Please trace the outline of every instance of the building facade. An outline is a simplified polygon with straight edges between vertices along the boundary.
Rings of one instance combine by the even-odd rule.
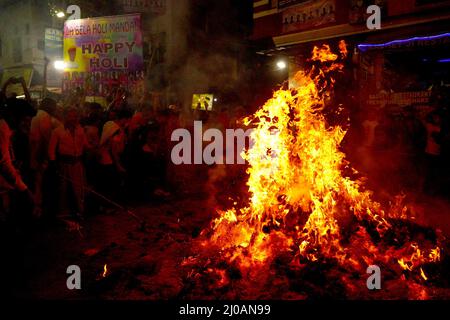
[[[3,76],[2,83],[8,78],[12,76],[18,77],[23,76],[30,87],[42,84],[45,64],[44,56],[45,44],[44,38],[45,28],[52,27],[53,19],[43,7],[41,1],[33,0],[20,0],[16,1],[2,0],[0,4],[0,72]]]
[[[99,1],[76,0],[72,1],[60,0],[44,1],[36,0],[0,0],[0,69],[3,74],[3,80],[12,75],[19,76],[32,70],[34,74],[29,81],[29,87],[43,85],[46,57],[48,64],[47,73],[48,87],[61,88],[61,75],[52,66],[57,57],[50,57],[46,50],[46,34],[54,42],[63,28],[64,21],[70,14],[58,19],[56,12],[65,12],[69,4],[79,5],[81,18],[97,17],[133,13],[140,13],[142,17],[143,50],[146,88],[154,106],[158,108],[168,104],[179,103],[188,105],[193,93],[204,93],[212,91],[227,92],[233,91],[245,70],[245,64],[241,62],[246,58],[247,42],[251,29],[252,0],[207,1],[203,0],[175,0],[139,1],[129,0]]]
[[[355,95],[360,107],[394,105],[398,106],[427,104],[430,88],[438,82],[440,86],[449,86],[449,72],[444,72],[450,51],[450,1],[442,0],[371,0],[254,0],[254,25],[253,40],[259,42],[265,41],[266,46],[260,50],[263,54],[284,57],[289,63],[291,75],[303,67],[313,47],[325,43],[335,47],[341,39],[346,41],[350,54],[348,65],[353,78],[351,86],[355,88]],[[381,9],[381,29],[368,29],[366,22],[369,16],[366,11],[369,5],[378,5]]]

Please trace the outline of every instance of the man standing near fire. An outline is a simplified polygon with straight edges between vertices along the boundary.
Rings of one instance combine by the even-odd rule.
[[[64,125],[58,127],[52,133],[49,144],[49,159],[52,163],[56,163],[59,180],[59,207],[58,218],[64,221],[71,216],[70,208],[74,207],[76,211],[71,213],[78,219],[82,218],[84,211],[84,201],[85,175],[84,166],[82,162],[82,157],[85,151],[88,147],[87,140],[83,129],[79,123],[79,117],[77,109],[73,108],[68,108],[65,113]],[[70,198],[74,198],[75,206],[69,206]]]
[[[120,195],[119,191],[122,185],[123,179],[126,173],[126,170],[121,158],[125,149],[126,139],[126,132],[132,113],[127,109],[121,109],[114,115],[115,119],[105,123],[100,141],[99,152],[99,187],[101,192],[107,196],[115,198]]]
[[[31,121],[30,138],[30,166],[34,173],[35,195],[36,204],[35,211],[36,216],[40,216],[42,212],[44,182],[48,164],[48,150],[50,138],[53,130],[63,124],[55,118],[57,104],[55,100],[48,98],[42,99],[42,101],[36,115]]]

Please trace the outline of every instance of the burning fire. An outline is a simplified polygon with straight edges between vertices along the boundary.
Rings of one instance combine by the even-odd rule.
[[[107,264],[105,264],[103,268],[103,272],[102,277],[105,278],[108,272]]]
[[[405,244],[380,246],[386,234],[393,230],[392,219],[406,219],[408,209],[398,203],[387,209],[373,199],[372,192],[365,189],[361,180],[353,177],[358,174],[349,164],[340,148],[347,131],[341,125],[330,126],[326,115],[333,107],[330,102],[335,81],[332,75],[343,70],[342,60],[348,55],[344,41],[339,44],[339,54],[333,53],[328,45],[313,48],[310,70],[298,72],[295,77],[296,88],[276,91],[272,98],[253,115],[245,120],[245,124],[255,127],[252,134],[253,146],[242,154],[249,164],[247,185],[250,197],[247,205],[219,212],[219,216],[213,221],[211,229],[203,231],[208,238],[204,245],[216,245],[229,263],[236,263],[242,271],[258,265],[271,263],[280,252],[291,252],[293,257],[291,264],[299,266],[308,262],[332,259],[342,266],[364,272],[370,264],[394,265],[404,270],[412,271],[418,268],[423,279],[428,279],[421,267],[427,263],[440,261],[440,248],[435,245],[422,248],[416,243],[409,242]]]

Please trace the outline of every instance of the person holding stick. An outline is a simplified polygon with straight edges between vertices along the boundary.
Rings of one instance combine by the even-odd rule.
[[[52,133],[49,144],[49,160],[57,165],[59,180],[59,208],[58,219],[65,220],[73,214],[75,218],[82,219],[84,211],[85,183],[85,169],[82,161],[82,157],[88,146],[87,140],[83,129],[79,123],[79,119],[78,110],[74,108],[68,108],[65,113],[64,125],[55,129]],[[71,197],[74,201],[74,206],[68,205]],[[76,211],[70,212],[70,207],[75,208]]]

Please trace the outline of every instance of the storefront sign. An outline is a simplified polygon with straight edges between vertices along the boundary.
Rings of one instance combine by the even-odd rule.
[[[214,94],[194,94],[193,97],[192,109],[197,110],[204,110],[211,111],[213,107],[214,98]]]
[[[431,95],[431,91],[418,91],[414,92],[401,92],[388,94],[384,93],[369,95],[368,105],[374,106],[397,105],[401,107],[416,104],[427,104],[429,101]]]
[[[50,59],[59,60],[63,59],[62,58],[63,52],[63,33],[61,30],[52,28],[46,28],[45,31],[45,56]]]
[[[166,7],[166,0],[118,0],[122,5],[124,12],[129,13],[144,13],[161,14],[165,13]]]
[[[335,0],[321,0],[317,1],[309,1],[287,9],[283,11],[283,33],[305,30],[316,28],[316,27],[336,22],[335,12],[336,8]]]
[[[425,47],[448,46],[450,43],[450,33],[446,33],[442,34],[429,36],[415,37],[407,39],[400,39],[391,41],[386,43],[374,44],[359,44],[358,48],[362,51],[381,49],[385,50],[390,49],[412,49]]]

